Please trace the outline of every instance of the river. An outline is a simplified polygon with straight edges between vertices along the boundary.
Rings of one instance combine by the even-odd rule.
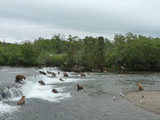
[[[1,66],[0,69],[0,120],[160,120],[160,115],[143,109],[143,108],[136,106],[121,96],[119,92],[124,93],[131,91],[135,91],[138,90],[136,83],[138,82],[142,84],[146,90],[160,90],[160,73],[155,72],[149,73],[143,73],[125,74],[126,77],[120,77],[121,74],[116,73],[104,72],[92,72],[86,75],[81,77],[79,73],[71,72],[67,72],[70,77],[63,77],[63,71],[57,68],[53,67],[46,67],[41,69],[32,67],[27,68],[17,67],[11,67]],[[23,75],[27,78],[21,82],[22,84],[15,83],[15,77],[18,73]],[[39,71],[51,71],[56,73],[56,76],[55,78],[48,77],[45,75],[39,73]],[[27,97],[26,98],[25,105],[16,105],[23,95]],[[84,89],[78,91],[76,85],[78,84],[82,85]],[[43,86],[38,83],[39,80],[42,80],[47,84]],[[59,94],[52,93],[52,89],[58,89]],[[65,80],[63,82],[58,79],[62,77]],[[61,74],[57,74],[59,72]]]

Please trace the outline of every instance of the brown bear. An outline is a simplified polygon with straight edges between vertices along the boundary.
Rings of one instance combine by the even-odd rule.
[[[23,80],[21,79],[25,79],[25,76],[23,75],[16,75],[15,80],[16,78],[15,82],[19,82]]]
[[[18,103],[17,104],[17,105],[21,105],[25,104],[25,96],[22,96],[22,97]]]
[[[82,73],[79,74],[82,76],[86,76],[86,74]]]
[[[139,88],[139,90],[144,90],[144,88],[141,84],[137,83],[136,84]]]
[[[58,80],[63,81],[65,81],[61,78]]]
[[[77,84],[77,89],[79,90],[83,89],[83,85],[82,87],[81,85]]]
[[[57,93],[59,92],[55,89],[53,89],[52,91],[53,93]]]
[[[42,85],[45,85],[45,82],[41,80],[38,82]]]
[[[48,71],[47,72],[47,73],[52,75],[52,77],[56,77],[56,73]]]
[[[43,71],[39,71],[40,74],[46,75],[47,74]]]
[[[64,74],[63,72],[64,77],[68,77],[68,74],[64,72]]]
[[[118,75],[121,77],[126,77],[126,75]]]
[[[53,72],[52,75],[54,77],[56,77],[56,73]]]

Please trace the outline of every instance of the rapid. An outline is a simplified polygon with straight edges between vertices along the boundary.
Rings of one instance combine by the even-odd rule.
[[[27,68],[17,67],[10,67],[2,66],[0,69],[0,120],[118,120],[136,120],[134,119],[143,120],[160,120],[160,115],[155,113],[150,112],[131,103],[119,94],[124,93],[130,91],[137,91],[136,81],[142,83],[147,90],[159,90],[160,82],[160,73],[146,73],[126,74],[125,73],[126,77],[120,77],[121,74],[116,73],[104,72],[92,72],[81,77],[79,73],[71,72],[67,72],[69,77],[63,77],[63,72],[59,68],[53,67],[36,68],[32,67]],[[27,78],[20,84],[15,82],[15,76],[18,74],[22,74]],[[44,75],[39,73],[39,71],[50,71],[56,73],[56,75],[57,76],[53,78],[48,75],[50,74]],[[26,100],[25,105],[16,105],[22,96],[26,96]],[[77,84],[83,85],[84,89],[77,91]],[[47,84],[42,86],[42,85],[37,82],[42,80]],[[51,89],[56,89],[59,93],[57,94],[53,93]],[[58,80],[62,77],[64,81]],[[61,74],[57,74],[59,72]]]

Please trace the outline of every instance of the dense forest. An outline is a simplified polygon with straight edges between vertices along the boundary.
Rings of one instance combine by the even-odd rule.
[[[97,37],[87,36],[84,38],[80,38],[76,36],[69,35],[67,39],[62,35],[58,34],[49,39],[39,38],[33,42],[29,41],[26,41],[20,44],[0,42],[0,65],[19,66],[55,66],[59,67],[64,70],[73,71],[101,71],[105,70],[114,71],[131,70],[155,71],[160,70],[160,38],[156,38],[148,37],[140,35],[135,35],[131,33],[126,33],[125,35],[117,34],[114,36],[114,40],[109,40],[103,37]]]

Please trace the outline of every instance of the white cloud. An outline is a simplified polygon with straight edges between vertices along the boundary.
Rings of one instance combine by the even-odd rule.
[[[105,34],[105,32],[99,33],[90,32],[86,32],[70,29],[66,28],[62,28],[51,24],[40,24],[32,22],[28,22],[13,20],[4,19],[0,19],[0,31],[2,31],[0,35],[0,41],[3,41],[5,39],[6,42],[11,42],[11,43],[24,41],[27,40],[33,41],[39,37],[47,38],[51,38],[54,35],[59,33],[67,36],[70,35],[82,37],[87,36],[95,36],[93,37],[100,36],[104,36],[108,38],[114,39],[112,38],[114,33],[112,32],[108,32],[108,34]]]
[[[4,37],[8,38],[12,38],[12,41],[33,40],[39,37],[50,37],[54,34],[60,33],[66,35],[70,34],[73,35],[77,35],[81,37],[88,35],[98,36],[101,35],[110,39],[112,39],[115,33],[122,33],[131,32],[139,34],[149,35],[154,37],[155,36],[159,36],[160,25],[159,21],[160,17],[159,13],[160,9],[159,7],[160,1],[154,0],[44,0],[11,0],[2,0],[0,3],[0,40]]]

